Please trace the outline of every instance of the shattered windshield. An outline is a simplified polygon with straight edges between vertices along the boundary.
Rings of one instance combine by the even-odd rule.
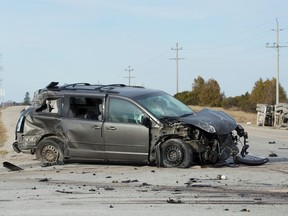
[[[140,97],[135,98],[136,101],[144,107],[156,117],[159,119],[168,118],[174,118],[183,117],[194,114],[194,111],[184,104],[172,96],[166,93],[162,92],[159,92],[155,93],[144,95]]]

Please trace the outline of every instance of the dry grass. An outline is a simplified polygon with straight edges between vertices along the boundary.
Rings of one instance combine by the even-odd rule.
[[[230,115],[239,123],[244,123],[251,122],[252,124],[256,124],[257,118],[257,117],[256,113],[247,113],[242,111],[232,110],[226,110],[222,108],[216,107],[210,107],[210,109],[223,111]],[[203,107],[197,106],[191,106],[192,109],[196,111],[199,111],[204,108]]]
[[[9,152],[6,150],[0,150],[0,156],[3,156],[8,154]]]
[[[0,108],[0,147],[4,146],[4,144],[7,139],[6,130],[2,122],[1,117],[1,112],[2,108]],[[1,156],[1,151],[0,154]]]

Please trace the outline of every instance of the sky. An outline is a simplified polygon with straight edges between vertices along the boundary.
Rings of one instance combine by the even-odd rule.
[[[186,91],[191,91],[194,80],[200,75],[207,81],[214,78],[219,84],[222,92],[228,97],[239,96],[247,92],[251,93],[256,81],[260,79],[271,79],[276,76],[276,49],[266,47],[267,42],[271,47],[276,41],[276,18],[278,18],[279,28],[280,61],[279,70],[280,83],[288,94],[288,46],[288,25],[287,0],[146,0],[0,0],[0,87],[2,94],[1,100],[22,102],[27,91],[32,98],[35,91],[46,86],[52,81],[57,81],[61,84],[83,82],[105,84],[120,83],[129,84],[128,74],[128,67],[132,69],[130,83],[134,85],[141,85],[147,88],[160,89],[174,95],[177,91],[175,51],[177,42],[179,46],[178,57],[181,58],[178,62],[179,73],[178,78],[179,92]]]

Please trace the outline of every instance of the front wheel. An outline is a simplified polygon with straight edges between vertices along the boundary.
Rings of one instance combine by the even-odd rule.
[[[63,163],[64,159],[63,150],[63,144],[62,146],[60,142],[57,142],[52,139],[42,139],[44,140],[40,141],[36,148],[36,155],[37,159],[39,159],[44,163],[59,164]]]
[[[161,145],[161,161],[163,166],[166,167],[173,167],[186,168],[190,166],[192,159],[192,150],[190,146],[182,141],[183,140],[175,139],[171,139],[166,141]]]

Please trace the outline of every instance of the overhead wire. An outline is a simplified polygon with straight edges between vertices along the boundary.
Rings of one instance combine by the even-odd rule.
[[[247,61],[248,57],[250,61],[261,56],[262,59],[266,59],[274,57],[274,53],[266,49],[266,41],[270,39],[276,33],[269,29],[260,31],[266,24],[270,23],[274,19],[270,19],[270,20],[238,33],[232,34],[223,38],[199,43],[195,44],[195,42],[181,50],[182,53],[185,58],[184,60],[190,62],[201,62],[217,64],[230,63]],[[170,49],[166,49],[153,57],[139,64],[136,64],[135,67],[137,71],[137,76],[141,76],[152,71],[153,74],[156,70],[158,73],[171,69],[170,65],[165,63],[165,60],[169,60],[173,54]],[[200,58],[202,56],[195,58],[191,57],[191,51],[196,51],[199,56],[199,51],[204,51],[206,50],[216,50],[212,54],[210,51],[208,56]],[[221,42],[221,44],[216,46],[210,46],[208,45],[213,42]],[[248,45],[257,41],[257,45]],[[247,33],[255,32],[252,34],[247,34]],[[233,39],[228,41],[227,39]],[[223,53],[220,56],[219,53]],[[283,55],[287,55],[284,52]]]

